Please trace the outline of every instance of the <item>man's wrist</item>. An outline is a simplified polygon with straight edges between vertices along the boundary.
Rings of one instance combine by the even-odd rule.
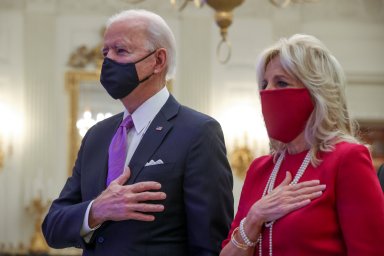
[[[92,201],[92,205],[90,207],[88,221],[88,226],[92,229],[96,229],[100,226],[103,221],[99,218],[97,216],[95,213],[95,208],[97,204],[97,199],[96,199]]]
[[[80,234],[82,235],[80,236],[84,236],[89,233],[95,230],[100,227],[101,224],[91,225],[90,221],[91,211],[92,205],[93,207],[94,200],[90,202],[88,206],[84,216],[83,223]]]

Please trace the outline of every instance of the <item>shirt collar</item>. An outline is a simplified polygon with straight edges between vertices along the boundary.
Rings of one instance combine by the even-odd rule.
[[[138,134],[152,121],[163,106],[166,102],[170,95],[168,90],[165,85],[160,91],[147,100],[142,104],[131,114],[135,129]],[[124,112],[124,118],[130,114],[126,109]]]

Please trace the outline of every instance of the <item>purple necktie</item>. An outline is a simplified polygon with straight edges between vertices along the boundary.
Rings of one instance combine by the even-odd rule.
[[[132,117],[129,115],[123,120],[115,134],[111,142],[109,149],[108,173],[107,182],[107,186],[114,180],[123,173],[126,159],[127,151],[127,133],[133,126]]]

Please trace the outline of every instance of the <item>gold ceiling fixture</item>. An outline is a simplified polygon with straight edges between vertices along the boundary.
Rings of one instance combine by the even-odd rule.
[[[191,1],[196,7],[200,8],[204,6],[205,4],[211,7],[215,12],[215,20],[217,24],[220,28],[221,40],[218,45],[216,53],[219,61],[223,64],[227,63],[231,56],[231,44],[227,39],[228,27],[232,24],[233,18],[233,10],[237,7],[241,5],[245,0],[170,0],[171,5],[180,11],[182,11]],[[296,3],[315,2],[319,0],[268,0],[275,6],[281,8],[286,7],[292,3]],[[122,0],[133,4],[140,3],[146,0]],[[224,47],[228,48],[226,54]]]
[[[233,16],[233,10],[244,2],[244,0],[185,0],[181,3],[177,0],[170,0],[171,4],[176,7],[180,12],[186,7],[189,2],[193,2],[196,7],[200,8],[206,4],[215,10],[215,20],[220,29],[221,40],[218,45],[216,53],[218,60],[223,64],[227,63],[231,56],[231,44],[227,39],[228,27],[232,24]],[[223,55],[224,50],[225,45],[227,48],[227,53]]]
[[[228,27],[232,24],[233,18],[233,10],[244,2],[244,0],[182,0],[170,0],[170,3],[180,11],[181,11],[186,7],[189,2],[193,2],[196,7],[200,8],[206,4],[215,10],[215,20],[220,29],[221,40],[218,45],[216,51],[217,57],[219,61],[223,64],[227,63],[231,56],[231,44],[227,39]],[[287,7],[289,4],[294,3],[315,2],[319,0],[269,0],[273,5],[280,8]],[[226,46],[227,49],[226,54],[224,47]]]
[[[228,27],[232,24],[233,16],[233,9],[242,4],[244,0],[231,0],[227,1],[219,0],[206,0],[207,4],[215,10],[215,20],[220,29],[221,38],[222,38],[217,47],[217,57],[220,62],[224,64],[228,62],[231,56],[231,45],[227,39]],[[227,45],[227,55],[222,58],[220,57],[222,50],[221,50],[223,45]]]

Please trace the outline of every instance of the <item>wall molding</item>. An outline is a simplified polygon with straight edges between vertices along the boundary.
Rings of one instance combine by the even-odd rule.
[[[363,85],[372,85],[383,86],[384,88],[384,73],[378,73],[358,72],[355,72],[351,73],[347,73],[347,77],[348,85],[354,86]]]

